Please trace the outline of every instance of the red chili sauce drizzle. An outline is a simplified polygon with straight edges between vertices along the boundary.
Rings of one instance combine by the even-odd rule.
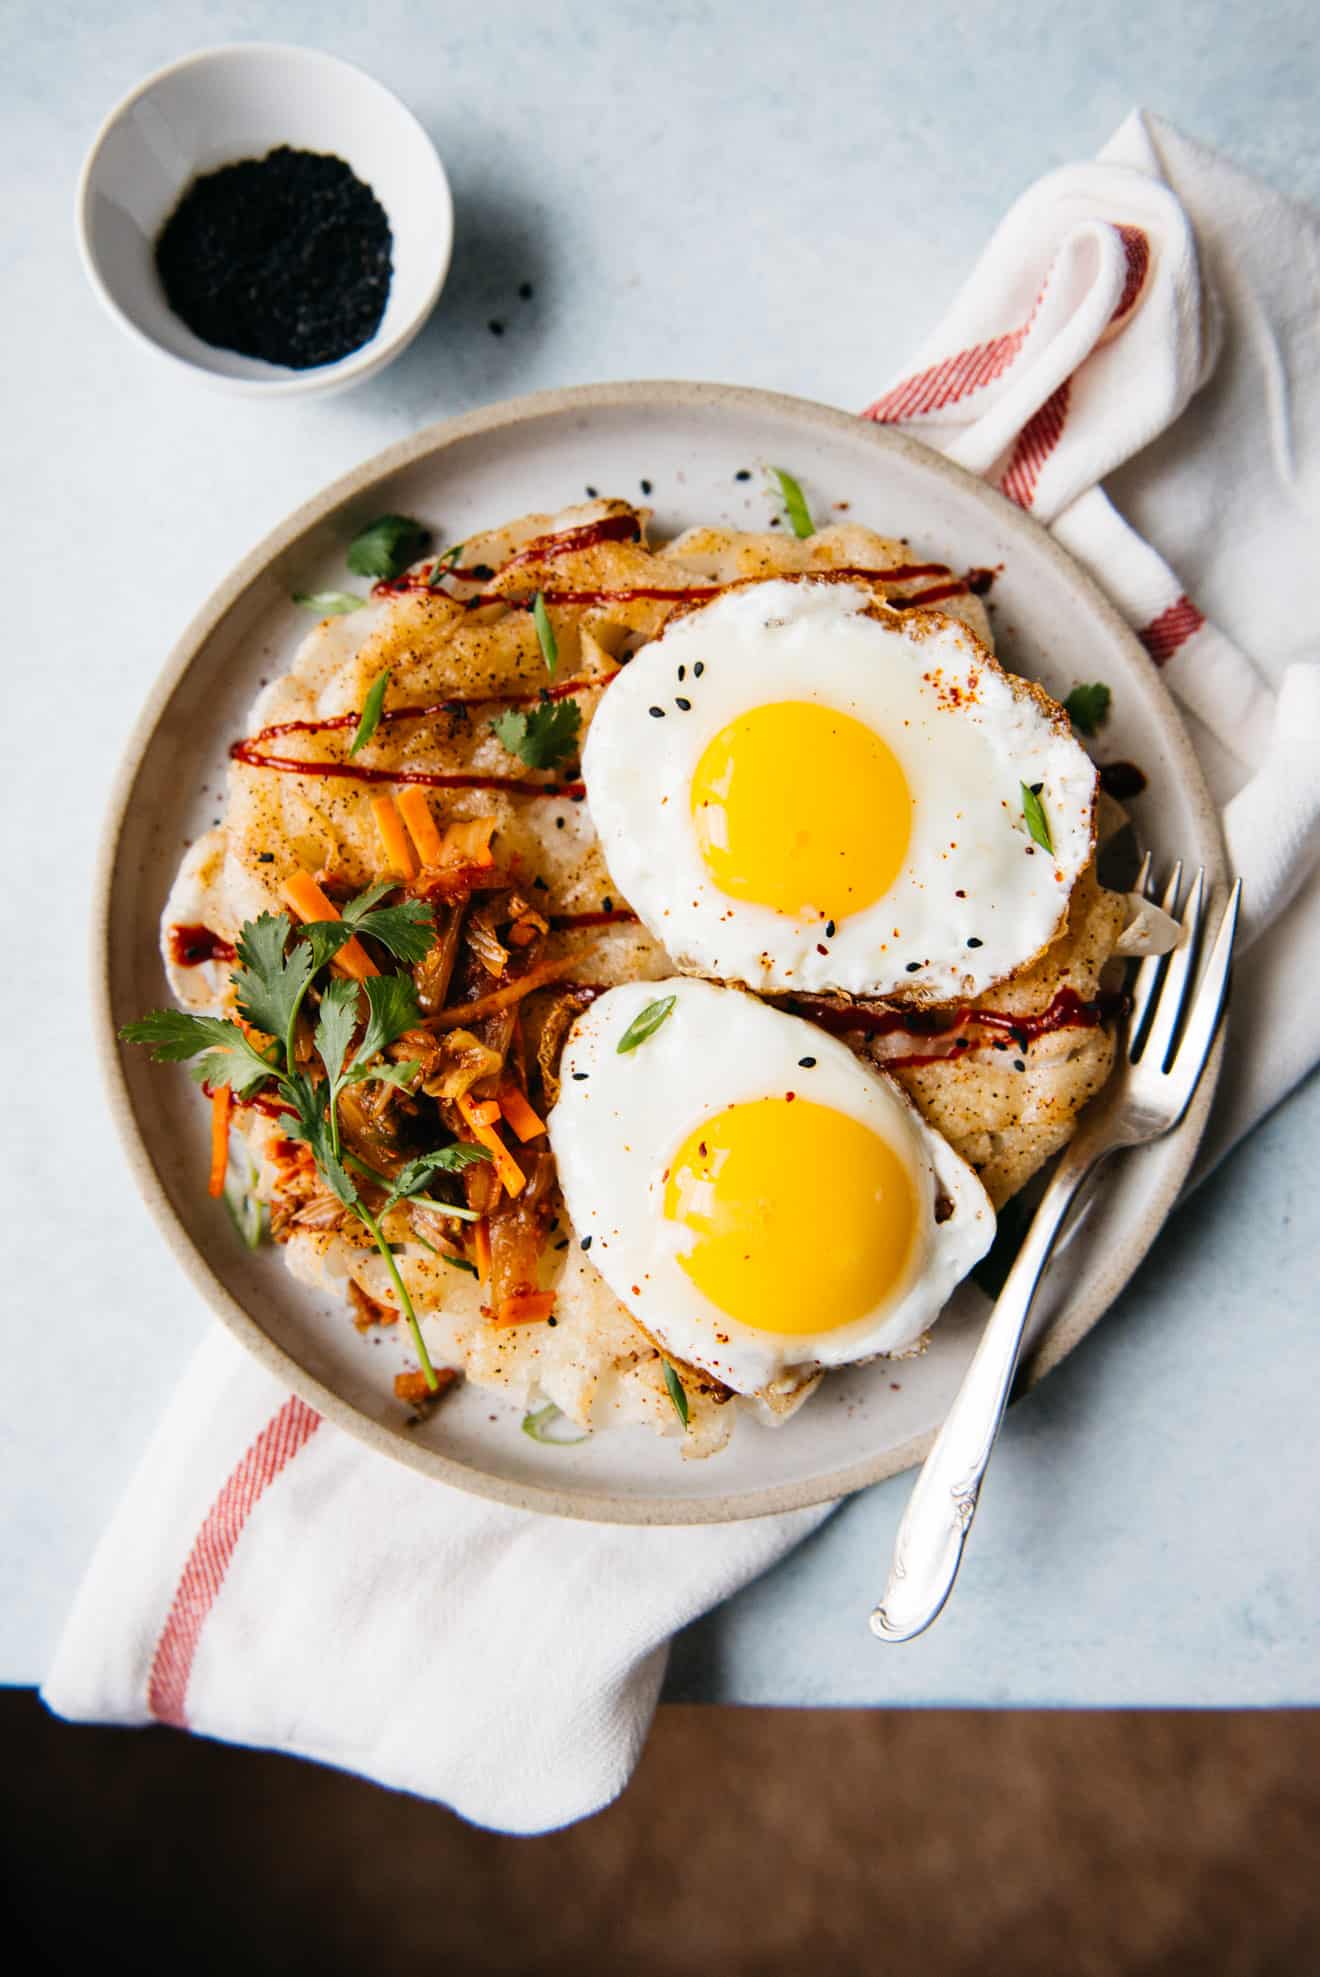
[[[545,783],[528,778],[443,774],[412,770],[388,770],[351,762],[312,762],[270,751],[268,744],[294,734],[319,734],[355,728],[360,716],[356,710],[338,716],[276,724],[231,744],[230,759],[254,768],[371,784],[411,783],[438,788],[491,789],[532,796],[582,801],[586,788],[581,782]],[[613,674],[603,678],[570,680],[532,691],[456,694],[434,704],[397,707],[382,712],[379,725],[437,717],[470,705],[529,705],[607,686]],[[641,531],[634,515],[615,515],[529,544],[505,563],[503,571],[615,540],[638,540]],[[935,603],[968,592],[969,582],[954,578],[947,565],[913,563],[876,571],[851,566],[811,574],[898,582],[933,576],[948,579],[907,597],[889,600],[899,610]],[[543,591],[544,603],[586,605],[647,600],[679,603],[712,599],[732,587],[726,583],[680,588],[637,586],[618,589]],[[414,571],[375,584],[373,595],[393,595],[431,590],[430,576]],[[531,609],[534,600],[483,592],[465,600],[467,605],[498,604],[510,609]],[[484,578],[487,565],[447,569],[443,574],[466,579]]]
[[[183,967],[196,967],[212,961],[230,962],[236,959],[235,947],[206,926],[199,924],[179,924],[168,928],[167,939],[170,958],[175,965]]]
[[[836,1005],[810,997],[791,998],[792,1009],[835,1036],[859,1031],[874,1037],[902,1031],[915,1038],[950,1038],[968,1024],[1000,1032],[1023,1048],[1039,1037],[1067,1028],[1093,1028],[1127,1008],[1127,998],[1122,991],[1102,991],[1093,1001],[1084,1001],[1072,987],[1063,987],[1044,1010],[1031,1015],[1020,1015],[963,1005],[951,1012],[895,1009],[863,1005]],[[949,1060],[950,1051],[885,1058],[883,1069],[912,1068]],[[977,1039],[969,1039],[968,1048],[975,1048]]]

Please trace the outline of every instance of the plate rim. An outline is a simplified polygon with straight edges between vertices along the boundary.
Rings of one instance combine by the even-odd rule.
[[[728,1492],[698,1500],[660,1495],[633,1498],[606,1491],[575,1492],[492,1474],[404,1437],[364,1414],[303,1367],[269,1336],[224,1285],[177,1215],[156,1169],[130,1096],[111,1006],[111,912],[119,849],[139,773],[171,700],[207,640],[242,596],[299,538],[382,479],[460,441],[525,421],[597,410],[739,408],[801,419],[854,438],[866,429],[878,447],[896,452],[998,510],[1010,530],[1025,530],[1141,663],[1149,657],[1104,591],[1039,522],[990,485],[908,435],[818,401],[757,388],[703,381],[658,379],[559,387],[506,399],[433,423],[369,456],[298,505],[247,552],[213,590],[176,638],[129,733],[111,788],[92,885],[90,936],[92,1035],[102,1083],[133,1181],[174,1258],[211,1310],[264,1370],[363,1446],[426,1477],[512,1507],[582,1521],[635,1525],[699,1525],[733,1522],[828,1504],[900,1472],[923,1459],[935,1430],[816,1478]],[[1188,1112],[1171,1136],[1179,1152],[1136,1218],[1126,1257],[1090,1272],[1089,1287],[1047,1330],[1021,1369],[1019,1392],[1034,1386],[1091,1331],[1139,1267],[1176,1202],[1202,1137],[1222,1063],[1222,1032]],[[1212,899],[1226,892],[1227,858],[1221,823],[1170,690],[1152,665],[1148,674],[1178,780],[1215,854],[1207,874]]]

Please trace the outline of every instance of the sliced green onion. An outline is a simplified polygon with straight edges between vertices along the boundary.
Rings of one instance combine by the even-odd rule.
[[[653,1034],[667,1018],[676,1003],[676,996],[672,994],[666,997],[654,1000],[645,1006],[628,1026],[616,1047],[616,1054],[624,1054],[632,1051]]]
[[[1024,783],[1020,785],[1023,811],[1030,834],[1034,841],[1048,852],[1052,853],[1054,849],[1045,813],[1037,792]]]
[[[565,1418],[557,1405],[551,1401],[538,1410],[525,1414],[521,1423],[522,1432],[531,1439],[543,1445],[555,1447],[572,1447],[591,1438],[588,1434],[569,1436],[551,1434],[548,1430],[557,1422]]]
[[[317,611],[322,616],[347,614],[364,606],[369,600],[356,594],[340,591],[325,591],[312,593],[294,592],[291,599],[296,605]]]
[[[442,579],[453,571],[456,566],[464,545],[457,542],[437,558],[427,580],[427,587],[431,589],[438,588]]]
[[[249,1160],[249,1173],[247,1182],[241,1191],[236,1191],[231,1184],[224,1189],[223,1199],[234,1228],[248,1249],[254,1251],[261,1245],[263,1229],[262,1204],[254,1192],[258,1174],[257,1166]]]
[[[557,642],[546,608],[542,591],[538,590],[533,601],[532,614],[542,655],[549,675],[553,677],[557,668],[558,658]]]
[[[356,730],[349,748],[349,757],[353,757],[373,736],[379,724],[383,710],[385,696],[391,677],[390,669],[386,669],[376,677],[366,695]]]
[[[687,1397],[681,1381],[673,1365],[666,1358],[662,1363],[664,1379],[669,1396],[682,1425],[686,1431],[689,1423],[689,1409]]]
[[[795,535],[801,539],[810,538],[816,531],[800,485],[794,477],[782,468],[773,467],[769,470],[778,482],[780,494],[789,520]]]

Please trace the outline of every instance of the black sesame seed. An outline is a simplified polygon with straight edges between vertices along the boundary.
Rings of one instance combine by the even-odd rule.
[[[975,949],[979,948],[983,945],[983,941],[977,937],[969,937],[966,942],[968,949]]]
[[[544,891],[548,889],[545,881],[542,876],[537,875],[532,882],[534,886]]]
[[[677,679],[679,683],[683,683],[686,676],[686,666],[681,664],[677,669]]]
[[[569,1239],[566,1236],[554,1244],[555,1251],[561,1251],[565,1249],[569,1246]]]
[[[1020,1058],[1014,1060],[1014,1069],[1019,1072],[1024,1072],[1026,1068],[1025,1062]]]
[[[780,519],[777,515],[770,518],[770,527],[778,527],[780,524]]]
[[[1043,782],[1038,782],[1030,786],[1032,793],[1038,796],[1043,788]]]
[[[993,1048],[998,1051],[1006,1051],[1009,1047],[1007,1041],[1000,1039],[994,1039],[992,1045]]]
[[[565,818],[559,815],[555,820],[556,828],[563,829],[565,826]]]
[[[485,563],[478,563],[472,567],[471,575],[481,581],[490,581],[495,574],[493,567]]]
[[[649,495],[653,492],[652,483],[647,479],[643,478],[640,482],[640,489],[644,495]]]
[[[532,300],[534,293],[533,283],[525,281],[519,285],[518,292],[519,298],[525,301]]]
[[[654,705],[648,709],[649,714],[654,718],[663,718],[665,709]]]
[[[919,972],[921,964],[915,961],[906,964],[906,972],[911,973]]]
[[[588,1234],[581,1237],[580,1247],[583,1252],[587,1251],[591,1248],[593,1239],[592,1235]]]
[[[267,863],[274,862],[274,854],[268,853],[263,853],[258,855],[258,862]]]
[[[504,324],[500,321],[496,319],[491,319],[488,324],[489,332],[498,338],[504,334]]]
[[[611,896],[605,896],[602,901],[602,910],[608,913],[613,911],[613,901]]]
[[[557,1326],[558,1320],[554,1315],[549,1315],[546,1320],[547,1325],[552,1328]]]
[[[750,470],[742,469],[735,472],[735,480],[742,482],[749,481],[752,477]]]
[[[694,664],[693,673],[695,678],[700,678],[703,674],[705,669],[704,662],[699,661]]]
[[[572,1074],[573,1081],[584,1081],[588,1078],[589,1074],[582,1072],[576,1072]]]
[[[814,1056],[805,1056],[798,1060],[799,1068],[812,1068],[816,1065],[817,1061]]]
[[[832,939],[836,931],[836,925],[835,920],[831,919],[826,922],[825,933],[827,939]]]
[[[688,699],[680,696],[675,698],[675,704],[678,709],[682,711],[691,711],[692,702]]]
[[[585,492],[588,498],[594,499],[598,498],[598,490],[592,486],[587,486]]]

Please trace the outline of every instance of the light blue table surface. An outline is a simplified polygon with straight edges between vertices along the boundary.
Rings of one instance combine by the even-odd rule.
[[[546,385],[626,377],[715,377],[860,407],[900,364],[941,311],[1006,206],[1041,171],[1098,149],[1134,104],[1145,103],[1280,187],[1320,203],[1320,16],[1311,4],[954,5],[667,4],[433,6],[339,0],[47,6],[12,0],[0,13],[0,103],[4,565],[6,886],[4,1215],[8,1320],[1,1404],[0,1680],[36,1682],[94,1540],[207,1319],[161,1246],[118,1163],[86,1040],[83,946],[92,854],[114,765],[142,697],[186,618],[249,545],[322,483],[423,422]],[[674,1697],[769,1703],[1278,1703],[1316,1700],[1320,1598],[1316,1483],[1320,1086],[1313,1078],[1181,1209],[1132,1287],[1098,1330],[1009,1420],[953,1607],[929,1637],[905,1649],[880,1648],[865,1631],[908,1484],[900,1478],[853,1501],[789,1561],[677,1641],[668,1690]],[[79,273],[70,226],[75,173],[99,118],[145,72],[193,48],[247,38],[311,42],[363,65],[401,93],[433,135],[451,175],[458,216],[454,270],[432,323],[398,365],[344,398],[271,406],[213,396],[127,343],[102,315]]]

